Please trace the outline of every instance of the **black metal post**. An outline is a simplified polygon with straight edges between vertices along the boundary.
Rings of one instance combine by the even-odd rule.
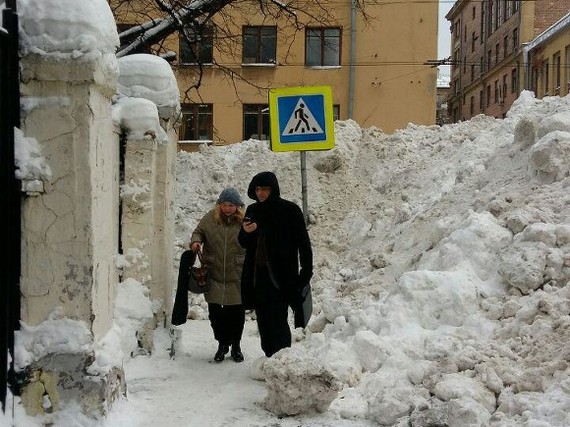
[[[0,297],[0,317],[1,321],[0,328],[0,372],[2,383],[0,387],[0,398],[2,402],[2,410],[6,411],[6,401],[9,376],[8,365],[8,352],[12,356],[9,370],[13,373],[14,339],[14,331],[19,329],[20,311],[20,255],[21,248],[20,233],[21,219],[20,184],[15,175],[14,128],[20,126],[19,58],[18,45],[18,19],[15,0],[6,0],[5,8],[2,12],[2,30],[0,30],[0,97],[1,101],[0,106],[0,206],[5,207],[6,221],[1,225],[2,233],[0,240],[2,247],[0,261]]]

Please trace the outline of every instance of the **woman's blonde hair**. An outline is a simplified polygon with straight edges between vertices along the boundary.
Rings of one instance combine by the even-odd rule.
[[[229,222],[231,223],[235,222],[240,224],[244,221],[243,220],[245,213],[245,208],[242,206],[237,206],[236,212],[228,218]],[[221,223],[223,222],[222,218],[222,214],[220,204],[216,204],[214,210],[214,218],[217,223]]]

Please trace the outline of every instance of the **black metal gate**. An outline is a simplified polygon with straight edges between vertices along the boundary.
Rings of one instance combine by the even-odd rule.
[[[6,220],[0,223],[1,230],[0,241],[2,248],[0,252],[0,316],[1,320],[0,341],[1,345],[0,360],[0,371],[1,375],[0,396],[2,403],[2,410],[6,412],[6,401],[9,376],[13,369],[14,331],[19,329],[20,307],[20,252],[21,248],[20,237],[20,183],[15,176],[14,147],[14,127],[20,127],[20,112],[18,34],[18,17],[16,13],[16,0],[6,0],[2,15],[2,27],[0,27],[0,205],[6,213]],[[8,368],[8,352],[12,361]]]

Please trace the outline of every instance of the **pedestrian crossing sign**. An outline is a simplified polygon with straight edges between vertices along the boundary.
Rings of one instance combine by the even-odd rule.
[[[312,87],[298,87],[271,89],[269,93],[270,129],[272,151],[296,151],[325,150],[334,148],[334,130],[332,100],[332,92],[330,86],[314,86]]]

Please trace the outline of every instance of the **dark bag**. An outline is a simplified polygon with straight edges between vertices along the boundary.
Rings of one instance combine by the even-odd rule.
[[[294,303],[290,305],[293,310],[294,314],[294,328],[304,328],[307,326],[312,315],[313,307],[311,289],[310,284],[306,284],[301,290]]]
[[[197,294],[201,294],[209,291],[210,287],[209,274],[206,266],[203,260],[201,251],[198,251],[197,256],[200,262],[200,267],[193,265],[190,268],[190,273],[188,279],[188,290],[193,293]]]

